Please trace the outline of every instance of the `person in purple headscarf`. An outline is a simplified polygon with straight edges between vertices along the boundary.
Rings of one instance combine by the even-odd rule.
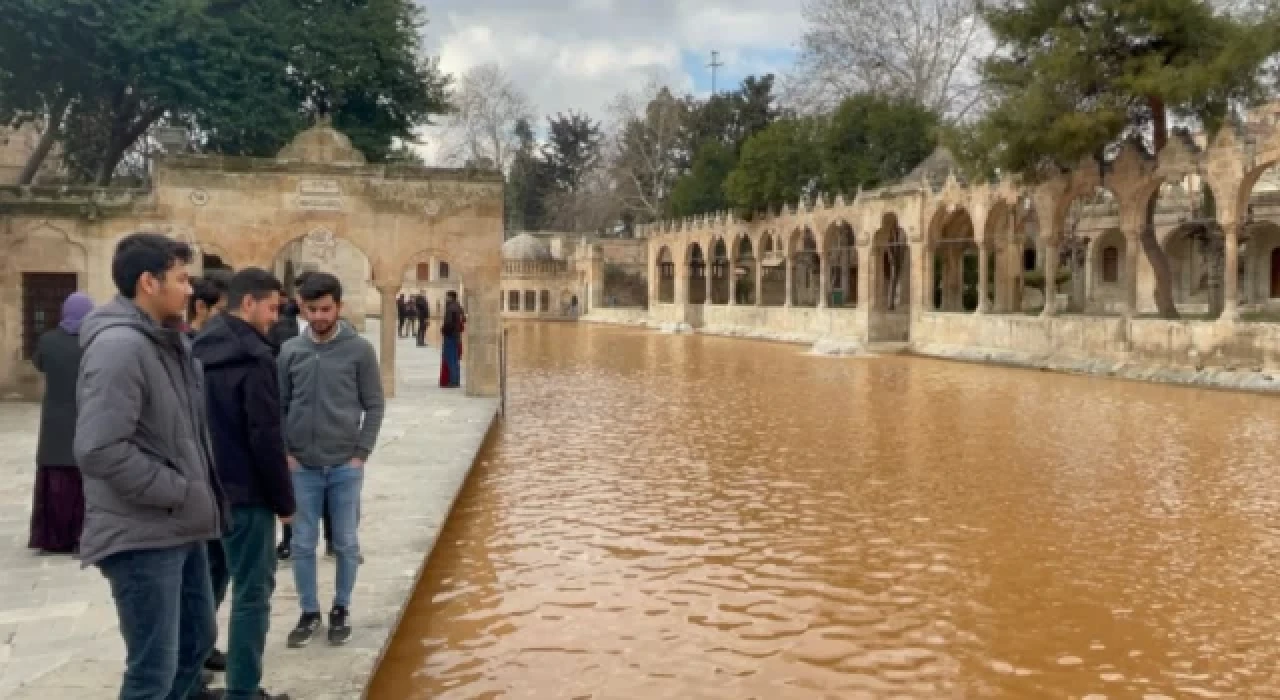
[[[37,455],[37,474],[28,547],[44,554],[73,554],[77,549],[84,519],[85,510],[81,479],[72,451],[77,417],[76,384],[82,351],[79,336],[81,323],[93,308],[93,302],[86,294],[76,292],[64,300],[59,325],[41,336],[32,360],[37,370],[45,375],[46,386],[42,407]]]

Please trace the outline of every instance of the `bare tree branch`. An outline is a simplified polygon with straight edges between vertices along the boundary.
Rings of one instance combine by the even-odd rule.
[[[617,182],[615,195],[625,210],[633,212],[640,220],[651,221],[663,217],[671,188],[679,174],[676,159],[676,147],[679,141],[684,117],[684,105],[655,76],[640,91],[621,93],[609,106],[610,122],[606,156],[612,164],[613,175]]]
[[[442,139],[442,157],[445,162],[456,165],[490,163],[505,173],[520,143],[513,128],[521,118],[533,121],[533,110],[528,96],[514,84],[499,65],[489,63],[476,66],[463,75],[451,100],[454,110],[447,121]]]
[[[993,44],[978,11],[978,0],[807,0],[803,11],[810,25],[801,42],[801,56],[783,91],[788,101],[802,112],[828,111],[851,94],[866,92],[881,93],[912,100],[949,118],[960,120],[973,111],[981,93],[976,62],[992,52]]]

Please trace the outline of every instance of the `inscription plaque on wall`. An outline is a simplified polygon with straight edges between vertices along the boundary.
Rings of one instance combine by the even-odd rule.
[[[335,180],[303,179],[298,182],[297,191],[297,205],[299,209],[315,211],[341,211],[343,207],[341,185]]]

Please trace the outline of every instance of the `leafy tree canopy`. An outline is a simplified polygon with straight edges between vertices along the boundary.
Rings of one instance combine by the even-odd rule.
[[[737,165],[725,181],[724,188],[730,204],[745,218],[759,211],[774,209],[786,203],[792,203],[820,188],[822,173],[821,145],[825,137],[823,121],[813,118],[780,119],[745,141]]]
[[[984,80],[996,103],[979,126],[975,151],[990,153],[993,164],[1007,172],[1034,174],[1045,166],[1072,167],[1084,156],[1098,155],[1127,135],[1145,136],[1152,150],[1159,150],[1167,136],[1167,115],[1196,119],[1211,131],[1223,123],[1234,105],[1251,102],[1262,96],[1260,65],[1280,47],[1276,12],[1261,22],[1247,23],[1218,10],[1208,0],[1013,0],[988,4],[983,13],[1002,49],[981,66]]]
[[[826,133],[823,152],[825,177],[824,185],[833,192],[851,193],[858,188],[871,189],[900,179],[931,154],[936,147],[938,119],[935,114],[915,103],[876,95],[865,94],[851,97],[842,102],[833,115]]]

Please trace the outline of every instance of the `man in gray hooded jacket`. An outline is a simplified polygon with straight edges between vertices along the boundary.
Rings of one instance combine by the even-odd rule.
[[[307,646],[321,625],[321,610],[318,597],[315,551],[318,538],[318,520],[327,500],[331,514],[334,549],[337,557],[335,597],[329,616],[328,642],[334,645],[346,644],[351,635],[349,608],[360,561],[357,531],[365,463],[374,448],[384,413],[385,406],[376,354],[371,344],[340,319],[343,292],[340,281],[329,273],[313,273],[300,290],[309,323],[308,330],[284,344],[277,360],[287,458],[292,476],[297,509],[294,521],[293,548],[294,574],[302,615],[286,641],[293,649]]]
[[[80,333],[84,353],[78,383],[78,413],[74,452],[83,476],[86,512],[80,555],[85,566],[97,565],[110,584],[127,653],[120,700],[182,700],[201,696],[200,672],[216,638],[213,597],[205,542],[221,537],[227,518],[225,502],[213,465],[201,371],[179,326],[190,291],[188,266],[192,256],[189,246],[157,234],[133,234],[119,242],[112,261],[112,277],[120,294],[87,316]]]

